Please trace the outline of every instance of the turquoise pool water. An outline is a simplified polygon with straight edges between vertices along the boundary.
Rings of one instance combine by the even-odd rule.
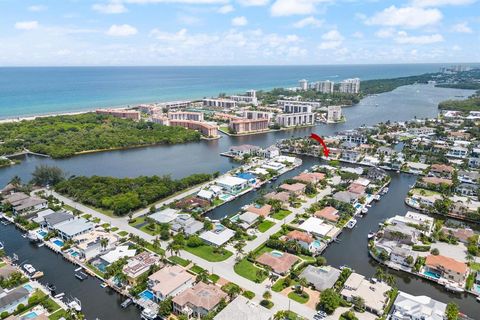
[[[30,292],[33,292],[34,290],[34,288],[29,284],[27,284],[23,286],[24,288]]]
[[[321,241],[317,240],[316,240],[312,242],[312,247],[316,249],[320,249],[322,246],[322,245]]]
[[[154,294],[150,291],[148,290],[147,290],[143,291],[143,292],[139,294],[139,297],[143,299],[154,301]]]
[[[273,257],[281,258],[283,255],[283,253],[278,251],[272,251],[271,254]]]
[[[61,247],[65,246],[64,245],[64,242],[58,239],[55,239],[53,242],[56,246]]]
[[[34,319],[39,315],[35,312],[31,312],[21,317],[22,320],[30,319]]]
[[[428,277],[436,279],[440,279],[441,276],[438,274],[430,271],[426,271],[422,273],[424,274],[424,275]]]
[[[41,237],[43,238],[48,234],[47,232],[43,230],[39,230],[38,232],[37,230],[37,234]]]

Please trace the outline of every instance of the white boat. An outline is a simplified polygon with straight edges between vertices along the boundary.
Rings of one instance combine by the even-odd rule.
[[[384,194],[388,193],[389,189],[388,187],[387,187],[383,189],[382,194]]]
[[[36,242],[40,240],[35,232],[31,231],[26,235],[26,238],[31,242]]]
[[[378,195],[375,195],[374,198],[373,196],[374,200],[379,201],[380,199],[380,195],[376,194]]]
[[[153,320],[157,318],[157,313],[156,311],[149,308],[145,308],[141,313],[141,319],[148,320]]]
[[[83,268],[84,267],[79,267],[77,268],[73,271],[77,272],[82,270]]]
[[[368,212],[368,208],[364,208],[360,211],[365,214],[366,213]]]
[[[445,288],[450,291],[458,293],[459,293],[466,291],[462,288],[457,286],[457,285],[452,284],[448,284],[444,286],[446,287]]]
[[[81,303],[79,299],[75,298],[72,299],[72,300],[67,303],[67,307],[76,311],[79,312],[82,310]]]
[[[476,299],[479,303],[480,301],[480,297],[479,295]]]
[[[4,245],[1,241],[0,243],[0,250],[3,250],[4,249]]]
[[[46,244],[42,242],[38,244],[37,247],[42,247]]]
[[[367,239],[371,239],[375,237],[376,233],[374,232],[369,232],[367,237],[369,238]]]
[[[103,288],[104,288],[108,287],[108,284],[104,282],[103,283],[102,282],[100,286]]]
[[[347,224],[347,227],[351,229],[353,229],[355,226],[357,222],[357,220],[352,218]]]
[[[23,267],[26,272],[30,274],[30,275],[35,273],[36,271],[36,269],[30,264],[24,264]]]
[[[55,294],[54,298],[59,299],[63,298],[65,294],[66,293],[60,293],[56,295]]]

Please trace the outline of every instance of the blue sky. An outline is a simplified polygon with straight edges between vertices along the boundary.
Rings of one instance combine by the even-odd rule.
[[[0,0],[0,66],[113,65],[177,65],[344,64],[449,62],[480,62],[480,0],[419,0],[397,1],[373,0],[102,0],[94,1],[78,0],[34,1]]]

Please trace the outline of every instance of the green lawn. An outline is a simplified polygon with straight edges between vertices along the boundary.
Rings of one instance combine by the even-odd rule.
[[[212,281],[214,283],[218,282],[218,281],[220,278],[221,277],[216,274],[210,274],[208,277],[210,281]]]
[[[191,247],[185,246],[184,250],[193,254],[201,258],[210,262],[219,262],[223,261],[227,259],[231,256],[233,255],[233,253],[229,251],[224,249],[222,253],[215,252],[214,253],[215,249],[213,246],[205,245],[201,245],[203,246],[195,247]]]
[[[250,300],[254,298],[255,297],[255,293],[251,291],[246,290],[248,291],[245,291],[241,294],[245,297]]]
[[[292,212],[288,210],[282,210],[284,209],[280,210],[279,211],[272,214],[271,217],[278,220],[282,220],[292,213]]]
[[[418,194],[420,195],[424,194],[426,196],[441,195],[441,193],[434,191],[421,188],[415,188],[410,191],[414,194]]]
[[[280,292],[286,288],[287,287],[284,282],[284,278],[281,278],[271,287],[272,291],[276,292]],[[293,286],[298,284],[297,281],[292,280],[290,286]]]
[[[206,269],[204,269],[197,265],[193,265],[195,266],[192,266],[189,270],[193,272],[194,273],[198,274],[204,271]]]
[[[160,247],[154,247],[153,244],[149,243],[145,246],[148,250],[149,250],[158,254],[162,256],[165,254],[165,250]]]
[[[224,201],[220,199],[214,199],[212,202],[212,207],[218,206],[224,203]]]
[[[121,230],[123,231],[118,232],[118,236],[119,235],[122,237],[124,237],[128,235],[128,232]]]
[[[190,264],[190,261],[187,260],[177,256],[171,256],[169,259],[172,263],[177,264],[181,266],[185,267]]]
[[[259,224],[258,225],[257,227],[258,231],[263,233],[267,231],[269,229],[275,225],[275,223],[269,220],[265,220]]]
[[[254,282],[259,283],[263,282],[267,277],[267,273],[266,273],[260,277],[258,277],[257,272],[260,268],[256,267],[253,263],[249,261],[245,258],[246,259],[243,259],[234,266],[234,271],[239,275],[249,280]]]
[[[302,304],[305,304],[309,299],[309,295],[305,292],[299,294],[294,291],[293,291],[288,294],[288,298],[289,298],[293,300]]]
[[[7,264],[4,262],[0,262],[0,268],[5,266]]]
[[[480,263],[472,262],[471,263],[470,261],[469,266],[472,271],[480,271]]]
[[[119,230],[119,228],[118,227],[114,227],[109,230],[111,232],[115,232]]]
[[[67,313],[65,310],[61,309],[54,313],[49,316],[49,320],[58,320],[66,317]]]

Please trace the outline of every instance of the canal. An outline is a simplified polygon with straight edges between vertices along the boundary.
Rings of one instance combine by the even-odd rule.
[[[62,256],[45,247],[38,247],[30,243],[28,240],[21,237],[21,231],[11,224],[7,226],[0,224],[0,241],[4,243],[7,255],[11,256],[16,253],[19,257],[18,264],[30,263],[39,271],[43,271],[45,275],[39,281],[44,284],[55,284],[57,293],[65,293],[65,299],[78,298],[82,304],[82,313],[84,313],[87,319],[99,319],[103,320],[114,319],[140,319],[140,310],[132,305],[126,309],[122,309],[120,305],[124,298],[112,290],[100,287],[101,282],[97,278],[89,277],[83,281],[78,280],[74,275],[74,271],[77,267],[63,259]]]

